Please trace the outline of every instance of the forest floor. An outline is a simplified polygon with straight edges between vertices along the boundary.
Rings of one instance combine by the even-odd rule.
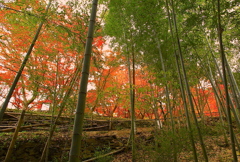
[[[232,154],[232,150],[230,145],[225,143],[225,140],[223,135],[217,136],[219,135],[205,135],[204,138],[204,142],[207,152],[209,162],[231,162],[233,161]],[[157,150],[159,152],[157,153],[151,149],[153,147],[138,143],[137,144],[141,145],[137,151],[137,156],[136,154],[137,161],[142,162],[153,162],[151,161],[158,162],[167,162],[174,161],[173,158],[172,152],[169,150],[174,149],[169,147],[168,147]],[[179,162],[187,162],[194,161],[192,151],[190,151],[191,146],[190,144],[186,146],[190,148],[188,148],[178,149],[178,153],[177,158]],[[113,162],[131,162],[132,155],[130,150],[127,151],[123,152],[114,156],[114,158]],[[202,152],[201,146],[199,142],[196,142],[196,147],[199,161],[205,161]],[[150,136],[152,135],[149,135],[145,128],[139,128],[138,130],[142,131],[143,133],[142,135],[143,137],[146,131],[149,137]],[[237,150],[237,155],[240,160],[240,152],[238,151]],[[236,135],[240,138],[239,134]],[[229,137],[227,141],[230,141]],[[155,158],[158,156],[160,158]],[[155,159],[156,160],[151,160],[151,159]],[[167,152],[170,151],[170,153]]]
[[[179,126],[176,130],[176,137],[173,136],[172,131],[165,126],[165,129],[156,132],[156,128],[155,128],[152,120],[148,123],[142,121],[137,122],[136,145],[136,162],[169,162],[173,161],[173,146],[175,145],[178,161],[185,162],[194,161],[193,155],[191,149],[191,144],[188,137],[186,129]],[[113,124],[113,130],[109,130],[103,127],[102,129],[90,131],[89,130],[84,132],[84,154],[89,155],[84,158],[89,159],[94,156],[100,156],[113,151],[118,150],[126,146],[130,135],[129,121],[122,122],[115,122],[115,127]],[[16,162],[20,161],[37,162],[41,156],[41,153],[49,133],[48,130],[49,128],[45,126],[39,126],[34,128],[24,130],[19,133],[12,161]],[[232,162],[232,155],[231,146],[225,142],[224,132],[219,125],[219,120],[215,118],[208,118],[205,122],[200,125],[204,141],[208,156],[208,160],[211,162]],[[67,161],[70,148],[72,133],[72,129],[71,125],[67,125],[63,126],[59,125],[52,139],[52,142],[49,151],[49,162]],[[93,161],[100,162],[131,162],[132,157],[131,148],[129,147],[122,151]],[[12,132],[0,132],[0,143],[2,144],[0,147],[0,161],[4,161],[4,158],[13,134],[13,130]],[[205,161],[203,156],[201,147],[196,130],[193,130],[194,138],[199,161]],[[98,120],[96,127],[104,125],[109,122],[106,120]],[[237,140],[239,140],[240,134],[236,133]],[[236,155],[240,155],[238,151]],[[229,142],[229,137],[227,137]]]

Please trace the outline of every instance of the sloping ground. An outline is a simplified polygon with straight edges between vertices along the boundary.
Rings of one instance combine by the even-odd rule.
[[[173,145],[171,137],[172,132],[167,130],[162,131],[162,130],[157,133],[152,132],[153,134],[141,141],[137,140],[137,151],[136,155],[137,161],[142,162],[170,162],[174,161],[173,158]],[[231,147],[229,143],[226,143],[224,136],[224,131],[220,125],[220,122],[218,118],[207,118],[206,122],[200,123],[201,130],[203,137],[208,157],[208,162],[232,162],[233,160]],[[190,142],[185,129],[181,128],[176,129],[177,136],[175,139],[176,143],[177,153],[177,158],[179,162],[193,162],[194,160]],[[114,156],[113,162],[131,162],[132,155],[130,150],[125,152],[124,152]],[[203,156],[201,147],[195,129],[194,131],[195,143],[197,151],[199,161],[205,161]],[[236,138],[240,141],[240,134],[235,127]],[[236,153],[240,162],[240,151],[237,146],[237,151]],[[229,134],[227,131],[227,141],[230,142]],[[160,143],[156,143],[157,140]]]
[[[101,131],[96,131],[86,132],[84,135],[84,144],[83,148],[85,159],[91,158],[95,156],[101,155],[123,147],[127,142],[128,138],[130,134],[130,129],[121,129],[123,130]],[[13,162],[32,161],[39,161],[44,144],[47,138],[48,132],[20,132],[18,140],[16,147],[14,151]],[[152,148],[150,144],[153,141],[152,128],[138,128],[138,132],[142,132],[137,134],[137,161],[141,162],[144,161],[153,161],[149,159],[156,158],[157,155],[161,161],[172,161],[171,156],[166,153],[166,148],[161,149],[156,153]],[[205,136],[205,143],[208,153],[209,161],[214,162],[232,162],[231,150],[231,146],[225,144],[223,136],[209,137]],[[70,147],[71,139],[71,132],[56,132],[54,136],[50,147],[49,154],[49,161],[67,161]],[[112,155],[107,158],[105,156],[104,160],[97,160],[100,161],[127,162],[131,162],[131,151],[128,149],[116,155]],[[0,161],[3,161],[6,154],[7,149],[11,140],[12,133],[1,133],[1,144],[0,157]],[[191,151],[188,149],[192,146],[188,145],[189,148],[183,149],[178,155],[178,161],[185,162],[194,161]],[[201,151],[200,145],[201,144],[197,143],[197,148],[200,161],[204,161]]]
[[[112,123],[112,128],[118,130],[112,131],[108,131],[109,127],[109,120],[85,120],[85,128],[82,151],[84,155],[83,159],[88,159],[98,155],[118,149],[122,148],[125,146],[130,135],[130,120],[119,121],[115,120]],[[39,161],[46,141],[49,133],[49,128],[51,121],[51,115],[31,114],[26,114],[25,120],[20,132],[19,133],[17,141],[11,161]],[[51,145],[49,149],[49,156],[48,160],[53,161],[67,161],[68,159],[71,141],[72,132],[72,119],[68,117],[62,117],[58,124],[56,131],[52,139]],[[0,147],[0,161],[3,161],[7,152],[7,150],[14,132],[20,113],[12,112],[7,112],[4,117],[4,121],[0,127],[0,141],[2,145]],[[152,121],[149,122],[142,122],[141,124],[145,123],[146,126],[152,125]]]
[[[43,114],[25,113],[24,122],[20,130],[21,131],[45,130],[49,130],[48,126],[49,127],[52,121],[52,117],[51,115]],[[7,112],[4,114],[4,118],[0,126],[0,132],[12,132],[15,130],[20,113],[18,112]],[[104,130],[108,130],[110,126],[109,127],[110,123],[109,118],[105,117],[95,120],[85,119],[84,126],[84,131]],[[129,119],[112,119],[111,122],[111,129],[115,129],[130,128],[131,122]],[[63,116],[62,115],[56,124],[64,131],[64,130],[68,131],[69,127],[73,127],[73,117]],[[154,120],[136,120],[137,127],[138,126],[144,127],[153,126],[154,124]],[[55,120],[56,116],[53,116],[53,121]]]
[[[113,121],[112,126],[113,130],[108,131],[109,121],[105,120],[93,120],[95,121],[86,120],[83,144],[82,150],[84,155],[84,159],[87,159],[108,153],[123,148],[128,141],[130,134],[130,120],[117,120]],[[136,157],[138,162],[163,161],[169,162],[173,161],[173,155],[172,132],[168,130],[167,125],[163,128],[167,128],[156,133],[153,121],[137,121],[137,139],[136,137],[137,152]],[[33,118],[29,116],[26,119],[24,126],[30,126],[36,124],[48,124],[47,126],[39,125],[35,127],[28,127],[28,129],[24,129],[19,134],[12,158],[12,162],[33,161],[31,162],[39,161],[44,146],[49,133],[49,117],[45,115],[37,115]],[[219,122],[217,118],[209,118],[204,124],[202,130],[207,151],[210,162],[232,162],[231,147],[225,143],[223,133],[219,126]],[[68,160],[72,133],[72,123],[67,116],[60,121],[53,138],[49,150],[49,161],[62,161],[64,162]],[[189,140],[185,129],[179,123],[177,131],[177,136],[175,139],[177,148],[178,158],[179,161],[184,162],[194,161]],[[93,161],[106,162],[110,161],[117,162],[130,162],[132,157],[130,147],[117,154],[111,155]],[[12,137],[13,132],[0,132],[0,161],[4,160],[8,147]],[[204,161],[201,151],[201,148],[195,131],[196,149],[197,147],[199,161]],[[17,116],[18,114],[9,114],[7,118],[8,123],[16,122]],[[15,123],[9,126],[15,127]],[[236,134],[236,135],[239,140],[239,134]],[[93,130],[91,126],[95,126]],[[5,127],[8,126],[5,122]],[[43,117],[45,120],[43,123]]]
[[[83,147],[82,149],[84,153],[84,159],[86,159],[108,152],[118,149],[122,148],[127,142],[128,138],[130,134],[130,129],[123,129],[125,130],[105,131],[93,131],[84,133]],[[48,132],[39,131],[39,132],[33,131],[35,132],[20,132],[15,149],[13,154],[12,161],[20,162],[25,161],[39,161],[46,139],[47,141]],[[49,160],[52,161],[54,160],[59,161],[64,160],[62,161],[67,161],[70,148],[71,138],[72,135],[70,131],[68,132],[56,132],[51,143],[49,151]],[[1,138],[0,142],[2,143],[0,153],[0,161],[4,160],[6,153],[12,137],[12,132],[10,133],[0,133]],[[143,130],[139,129],[139,130],[147,134],[145,135],[150,135],[151,128],[147,128]]]

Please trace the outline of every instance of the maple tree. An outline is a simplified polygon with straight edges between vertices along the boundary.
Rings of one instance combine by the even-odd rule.
[[[23,74],[22,79],[13,95],[12,104],[17,108],[23,107],[23,99],[35,92],[35,99],[30,103],[30,107],[40,109],[44,103],[52,106],[54,101],[56,105],[61,102],[61,98],[68,87],[66,86],[77,66],[81,66],[82,54],[84,47],[84,37],[87,29],[85,19],[79,18],[77,13],[72,13],[73,9],[69,6],[60,6],[61,12],[54,16],[50,14],[47,21],[47,25],[45,26],[40,38],[36,43],[33,55],[31,57],[26,69]],[[119,60],[121,54],[118,53],[116,58],[105,55],[100,60],[101,54],[112,51],[103,51],[99,53],[105,41],[103,37],[99,35],[98,37],[94,38],[94,44],[96,48],[92,59],[95,66],[91,71],[93,78],[92,82],[95,88],[89,91],[88,106],[93,112],[96,106],[97,114],[101,111],[106,112],[108,117],[110,109],[114,109],[115,105],[120,105],[114,110],[120,114],[128,114],[126,113],[121,113],[120,109],[125,112],[128,112],[127,108],[128,100],[118,96],[126,96],[126,92],[119,92],[120,89],[127,91],[127,73],[120,73],[119,69],[127,69],[123,67],[123,63],[106,68],[105,66],[114,59]],[[3,57],[1,60],[1,73],[2,91],[5,92],[1,94],[4,98],[8,85],[9,87],[21,61],[21,59],[29,44],[39,18],[35,16],[21,14],[17,14],[12,10],[1,10],[2,29],[3,27],[1,41],[1,54]],[[143,90],[149,84],[147,80],[137,78],[136,83],[137,94],[138,98],[136,103],[137,109],[136,113],[140,118],[144,118],[144,114],[151,118],[153,113],[151,107],[152,103],[150,100],[150,90]],[[33,7],[34,15],[38,15],[42,14],[42,5],[38,6],[37,2]],[[8,7],[18,10],[26,9],[28,4],[24,4],[24,6],[20,6],[8,3]],[[76,103],[76,97],[73,96],[70,104]],[[137,77],[143,78],[137,70]],[[28,22],[32,22],[28,26],[24,25]],[[147,79],[147,72],[146,74],[147,67],[144,73]],[[106,102],[112,100],[111,104]],[[7,42],[11,39],[11,44]],[[78,87],[73,88],[77,91]],[[125,115],[116,115],[120,117]],[[102,32],[98,28],[97,31]],[[65,16],[69,17],[66,20]],[[159,96],[154,97],[159,99]],[[52,94],[58,94],[58,96],[54,95]]]
[[[67,84],[70,80],[77,67],[81,67],[82,57],[85,43],[84,39],[86,36],[86,19],[78,12],[74,12],[72,7],[65,5],[56,8],[52,7],[47,19],[47,22],[40,34],[40,37],[37,41],[32,55],[31,56],[23,73],[21,81],[18,85],[11,101],[12,105],[17,108],[23,107],[24,102],[28,96],[34,96],[28,104],[29,108],[41,109],[43,104],[50,104],[51,108],[54,100],[55,106],[60,103],[63,96],[67,88]],[[2,30],[4,36],[1,39],[1,68],[3,69],[1,72],[1,81],[2,85],[10,86],[14,76],[19,67],[22,58],[29,45],[35,31],[37,23],[41,19],[37,16],[42,14],[44,3],[36,1],[29,1],[29,4],[25,3],[22,6],[20,1],[17,3],[7,3],[8,8],[14,8],[15,10],[11,10],[5,9],[1,10]],[[100,49],[104,42],[103,38],[101,36],[94,39],[94,45]],[[1,95],[4,99],[7,87]],[[31,5],[31,14],[23,14],[30,12],[28,8]],[[22,12],[22,14],[16,13],[15,9]],[[77,85],[74,89],[77,91]],[[59,11],[52,13],[58,9]]]

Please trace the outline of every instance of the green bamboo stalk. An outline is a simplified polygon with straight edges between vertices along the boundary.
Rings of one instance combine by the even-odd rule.
[[[76,109],[76,114],[74,122],[73,137],[70,150],[69,161],[72,162],[80,162],[83,156],[81,150],[81,144],[83,128],[84,115],[86,98],[88,81],[89,75],[90,64],[92,48],[93,36],[94,32],[94,28],[96,16],[98,0],[93,0],[92,4],[92,8],[89,26],[87,40],[85,50],[83,65],[81,81],[80,82],[80,88],[78,96],[78,101]]]
[[[227,137],[227,132],[225,128],[225,123],[223,119],[222,111],[223,107],[221,106],[217,97],[215,96],[214,96],[216,100],[219,114],[220,119],[222,127],[221,128],[221,129],[224,133],[224,138],[226,145],[229,145]]]
[[[18,135],[19,132],[22,124],[24,120],[25,110],[26,109],[22,110],[17,126],[15,129],[15,131],[12,138],[10,145],[8,149],[7,154],[5,158],[4,162],[10,162],[11,160],[11,156],[16,142]]]
[[[231,114],[230,107],[230,102],[228,88],[226,73],[226,69],[225,56],[223,44],[222,39],[222,33],[223,31],[221,23],[220,6],[220,0],[217,0],[217,7],[218,13],[217,11],[218,28],[217,26],[218,34],[219,44],[220,48],[220,52],[222,64],[222,68],[223,76],[224,86],[226,98],[226,105],[227,113],[228,123],[230,134],[230,135],[232,150],[233,159],[235,162],[239,161],[238,160],[236,153],[235,143],[234,138],[234,134],[233,130]]]
[[[181,94],[183,101],[184,105],[184,109],[186,117],[187,126],[188,130],[188,135],[189,135],[192,147],[193,153],[194,158],[195,162],[198,162],[197,153],[195,145],[195,143],[193,135],[193,131],[190,119],[190,115],[189,113],[188,106],[185,93],[183,79],[181,72],[179,63],[178,61],[179,57],[177,53],[175,53],[175,57],[178,71],[179,79]]]
[[[200,109],[193,95],[191,93],[191,95],[193,102],[195,105],[197,112],[198,116],[202,119],[202,117]]]
[[[229,93],[228,92],[228,96],[230,107],[231,108],[232,106],[232,109],[231,109],[233,113],[234,117],[236,120],[237,125],[240,130],[240,122],[239,115],[237,113],[236,108],[233,107],[235,107],[233,102],[231,98],[230,97]],[[216,85],[218,84],[215,84],[216,89],[218,89],[218,91],[221,97],[223,103],[225,99],[226,101],[227,99],[226,100],[226,96],[223,95],[219,87],[219,86]],[[222,76],[221,78],[224,83],[224,80],[223,75],[219,75]],[[216,78],[211,77],[216,81],[214,82],[217,83]],[[220,69],[217,64],[216,65],[218,69]],[[227,115],[227,112],[226,113]]]
[[[131,126],[132,142],[132,162],[135,162],[136,160],[136,151],[135,136],[136,132],[135,117],[135,58],[134,47],[132,43],[132,90],[131,107]]]
[[[226,99],[222,93],[219,87],[218,85],[217,87],[217,83],[216,78],[213,77],[211,70],[210,65],[208,65],[209,69],[209,72],[207,72],[207,75],[209,79],[214,90],[215,95],[218,95],[219,102],[221,103],[222,107],[224,107],[222,102],[224,101],[222,100],[226,100]],[[231,109],[236,120],[237,125],[240,130],[240,121],[239,116],[236,109],[238,109],[233,107],[235,107],[233,102],[230,98],[230,96],[228,93],[229,103],[230,103],[230,107],[232,107],[232,109]],[[216,59],[213,54],[212,49],[209,44],[208,40],[207,39],[208,45],[208,46],[210,49],[213,60],[218,72],[220,76],[220,77],[223,81],[224,83],[224,79],[219,67],[217,63]],[[227,113],[225,109],[223,109],[223,111],[227,117]],[[232,98],[236,100],[239,97],[235,96],[235,98]],[[226,65],[227,63],[226,57],[225,56]],[[234,86],[234,83],[233,83],[230,85],[233,86]],[[234,90],[236,90],[232,87],[230,88]],[[201,64],[204,64],[201,60],[199,60],[203,63]],[[233,82],[233,80],[230,80],[231,83],[231,81]],[[220,97],[218,94],[219,91]],[[233,77],[232,79],[234,79]],[[237,95],[236,93],[235,95]],[[237,106],[238,108],[238,105]]]
[[[130,104],[131,120],[131,130],[129,139],[127,145],[127,147],[130,143],[131,141],[132,147],[131,145],[132,155],[132,161],[135,161],[135,114],[134,105],[135,107],[134,101],[135,97],[134,92],[135,94],[134,88],[135,80],[133,75],[135,75],[135,72],[132,73],[134,74],[131,74],[131,67],[130,56],[128,46],[128,44],[126,48],[127,52],[127,60],[128,70],[129,84],[129,88]],[[134,53],[132,51],[132,57],[134,57]],[[125,32],[124,34],[124,38],[126,41]],[[134,64],[132,64],[133,69],[134,68]],[[134,71],[134,69],[132,70]]]
[[[239,97],[240,91],[239,93],[238,85],[237,85],[234,77],[232,73],[227,60],[225,56],[224,57],[226,65],[227,74],[229,75],[230,81],[231,86],[230,86],[233,92],[234,97],[233,99],[235,100],[236,104],[236,109],[234,107],[233,101],[230,99],[229,100],[230,104],[233,108],[232,110],[235,118],[237,122],[239,128],[240,130],[240,126],[239,111],[240,113],[239,107],[240,109]],[[209,41],[206,36],[206,40],[211,53],[212,58],[219,74],[221,79],[224,80],[223,77],[223,76],[219,67],[216,60],[215,56],[214,56],[212,47],[210,45]],[[221,93],[220,89],[219,88],[219,93]],[[221,96],[223,96],[222,94]],[[230,96],[228,97],[230,98]],[[237,109],[237,111],[235,110]],[[238,111],[238,113],[236,112]]]
[[[150,91],[151,95],[151,99],[153,110],[153,114],[154,112],[156,125],[157,130],[160,130],[162,127],[162,122],[159,116],[158,111],[158,110],[155,97],[154,96],[154,90],[153,85],[154,84],[150,83],[150,89],[151,87]]]
[[[174,139],[175,135],[175,129],[173,116],[172,109],[170,105],[169,90],[167,83],[165,83],[165,93],[167,101],[167,110],[169,111],[170,115],[171,123],[171,127],[173,134],[173,139],[172,137],[173,143],[173,147],[174,157],[174,161],[176,162],[177,160],[176,145],[176,143]],[[164,63],[163,57],[162,55],[160,42],[158,38],[156,39],[157,41],[157,45],[160,59],[162,67],[162,69],[164,72],[164,76],[165,80],[167,78],[166,75],[166,69]]]
[[[80,73],[80,67],[79,69],[80,65],[76,70],[73,77],[70,82],[69,85],[69,87],[63,98],[63,99],[59,107],[59,111],[57,116],[54,121],[49,132],[50,132],[47,140],[45,144],[45,146],[41,156],[40,162],[43,162],[46,156],[46,160],[47,159],[47,155],[48,149],[50,145],[50,141],[51,141],[53,135],[56,128],[57,124],[56,124],[60,118],[65,107],[67,103],[67,101],[71,95],[73,87],[76,82],[77,78]]]
[[[238,101],[240,98],[240,92],[237,84],[234,76],[230,68],[228,61],[226,59],[227,68],[230,76],[230,80],[231,79],[233,83],[234,89],[236,91],[237,99]],[[239,108],[240,110],[240,107]]]
[[[0,111],[0,124],[3,118],[4,113],[6,110],[13,93],[16,87],[22,73],[29,58],[36,42],[38,38],[43,25],[45,21],[45,19],[43,19],[39,25],[39,26],[33,39],[31,44],[23,61],[19,70],[16,75],[12,85],[4,102]],[[46,9],[45,14],[46,16],[51,5],[52,0],[50,0]]]
[[[178,30],[176,20],[175,9],[174,5],[173,0],[171,0],[172,9],[173,13],[173,19],[176,37],[177,44],[179,52],[179,56],[181,65],[181,68],[183,73],[184,81],[186,89],[189,102],[193,117],[197,130],[200,142],[201,147],[203,152],[204,157],[206,162],[208,162],[208,158],[207,154],[203,140],[200,128],[198,124],[198,123],[195,112],[190,90],[187,77],[185,68],[183,58],[181,49],[180,40],[178,34]]]
[[[225,60],[227,68],[228,75],[230,79],[231,86],[233,86],[233,90],[235,91],[234,94],[235,92],[234,96],[236,97],[236,101],[234,102],[240,102],[238,101],[240,98],[240,92],[234,76],[231,70],[228,62],[225,56]],[[221,78],[223,78],[222,75],[222,74],[216,60],[215,56],[214,56],[212,47],[211,47],[208,39],[206,36],[206,40],[212,56],[213,60]],[[238,107],[237,108],[239,113],[240,106],[239,108],[240,103],[238,103]]]
[[[229,78],[230,78],[230,82],[231,86],[230,86],[234,94],[234,95],[233,99],[238,101],[236,101],[236,107],[238,108],[233,108],[235,107],[233,102],[231,98],[230,100],[230,96],[228,92],[228,95],[229,101],[231,108],[232,106],[232,111],[235,118],[238,126],[240,130],[240,124],[239,113],[237,113],[237,111],[240,105],[239,106],[238,98],[237,94],[235,90],[238,90],[238,86],[236,86],[236,81],[234,84],[234,80],[235,80],[233,76],[231,78],[231,72],[230,68],[227,61],[226,57],[224,55],[224,57],[226,64],[226,69],[228,73],[225,73],[229,75],[230,75]],[[215,56],[214,56],[211,48],[209,44],[209,43],[208,41],[208,45],[210,49],[213,60],[218,72],[220,77],[223,82],[224,82],[223,74],[222,73],[217,63]],[[224,100],[224,97],[221,92],[220,88],[216,85],[216,87],[217,87],[220,94],[223,100]]]
[[[232,73],[229,65],[225,56],[226,65],[226,69],[230,83],[231,93],[232,91],[232,97],[236,105],[236,109],[238,113],[237,112],[237,117],[239,117],[240,109],[239,96],[238,98],[237,89],[238,89],[237,86],[234,81],[235,81],[234,77]],[[237,118],[236,120],[238,120]]]
[[[186,99],[184,87],[183,80],[180,68],[179,61],[179,56],[176,51],[174,51],[175,56],[175,60],[178,73],[180,86],[181,95],[183,100],[185,113],[186,117],[187,127],[188,131],[188,135],[189,135],[192,147],[193,154],[195,162],[197,162],[198,161],[196,149],[195,144],[194,138],[193,136],[193,132],[190,120],[190,117],[187,105],[188,105]],[[165,4],[166,4],[168,18],[172,40],[174,48],[175,49],[176,49],[176,47],[174,41],[174,37],[172,24],[170,16],[169,5],[168,0],[165,0]]]
[[[59,58],[57,55],[56,60],[57,58],[56,67],[56,76],[54,85],[53,100],[52,106],[49,107],[53,109],[50,109],[50,111],[52,111],[51,121],[50,130],[49,128],[49,133],[51,136],[51,131],[53,130],[54,120],[54,110],[56,106],[57,102],[56,103],[57,90],[57,86],[59,74]],[[48,162],[48,156],[49,152],[50,140],[48,141],[47,139],[47,143],[46,141],[45,147],[42,153],[42,155],[40,161],[40,162],[43,161],[44,157],[45,153],[46,154],[45,158],[45,162]],[[50,135],[49,137],[47,137],[51,139]]]

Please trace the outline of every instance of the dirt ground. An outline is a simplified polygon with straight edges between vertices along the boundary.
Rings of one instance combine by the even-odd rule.
[[[185,128],[181,128],[181,124],[176,130],[175,139],[172,138],[172,133],[169,128],[155,132],[156,128],[151,125],[138,123],[136,138],[136,162],[162,162],[169,162],[173,161],[173,145],[175,145],[177,149],[177,160],[180,162],[189,162],[194,161],[193,154],[191,150],[191,144]],[[126,145],[130,136],[130,132],[129,123],[125,123],[109,131],[106,129],[94,131],[84,131],[84,139],[88,140],[91,145],[87,144],[84,149],[88,155],[95,156],[103,155],[118,149],[125,148]],[[223,133],[224,131],[220,128],[218,119],[214,120],[209,118],[204,124],[203,122],[204,127],[201,129],[203,132],[203,138],[208,157],[208,162],[232,162],[232,154],[231,145],[225,142],[225,139]],[[14,154],[17,157],[11,161],[31,161],[35,162],[41,155],[41,151],[48,136],[48,127],[39,127],[37,128],[20,132],[17,141]],[[72,135],[72,128],[70,127],[62,129],[60,124],[53,136],[53,142],[51,143],[49,155],[51,160],[49,161],[67,161],[69,153]],[[131,162],[132,156],[131,147],[127,147],[124,151],[99,159],[93,161],[98,162]],[[0,156],[0,161],[3,161],[13,134],[13,132],[0,132],[0,141],[1,145]],[[196,132],[193,132],[195,144],[199,161],[205,161],[203,155],[201,146]],[[103,145],[107,145],[109,146],[108,150],[96,150]],[[236,139],[240,140],[240,135],[235,128]],[[227,133],[227,141],[230,142],[228,131]],[[240,160],[240,153],[237,148],[237,154]],[[27,146],[24,151],[22,146]],[[103,124],[107,124],[106,120]],[[31,156],[32,160],[28,160]],[[94,140],[98,138],[98,141]]]

